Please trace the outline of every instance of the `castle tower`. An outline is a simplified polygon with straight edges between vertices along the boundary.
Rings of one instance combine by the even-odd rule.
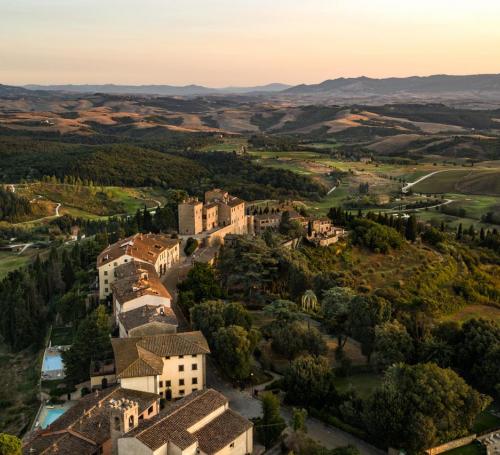
[[[179,233],[182,235],[195,235],[201,233],[203,230],[203,203],[195,198],[191,198],[178,205],[179,229]]]
[[[139,407],[138,403],[127,399],[116,400],[109,403],[110,411],[110,434],[112,446],[112,455],[118,455],[118,439],[138,425],[139,411]]]

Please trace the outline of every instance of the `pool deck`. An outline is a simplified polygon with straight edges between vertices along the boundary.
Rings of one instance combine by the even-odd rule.
[[[51,405],[44,403],[42,404],[36,417],[33,425],[32,430],[40,429],[45,429],[48,425],[54,421],[63,414],[75,404],[76,404],[76,401],[68,401],[63,404],[59,405]]]

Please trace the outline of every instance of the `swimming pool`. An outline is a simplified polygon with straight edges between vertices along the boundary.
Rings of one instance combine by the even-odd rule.
[[[46,408],[46,413],[42,413],[40,422],[40,426],[43,430],[44,429],[56,420],[62,415],[66,412],[67,408],[58,408],[50,409]]]
[[[64,369],[62,358],[60,352],[52,353],[46,352],[43,362],[42,372],[50,372]]]

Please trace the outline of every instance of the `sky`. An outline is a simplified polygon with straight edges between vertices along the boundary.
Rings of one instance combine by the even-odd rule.
[[[0,83],[14,85],[33,83],[45,84],[84,83],[203,85],[215,87],[232,86],[247,86],[277,82],[293,84],[318,82],[338,77],[399,77],[415,75],[500,73],[500,0],[0,0]]]

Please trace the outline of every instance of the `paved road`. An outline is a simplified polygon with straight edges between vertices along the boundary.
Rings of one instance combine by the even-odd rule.
[[[425,175],[416,180],[416,181],[408,183],[404,186],[403,185],[402,191],[403,193],[407,193],[410,188],[424,180],[430,177],[439,173],[451,171],[453,171],[449,169],[445,169],[447,170],[443,170],[435,171],[431,173]]]

